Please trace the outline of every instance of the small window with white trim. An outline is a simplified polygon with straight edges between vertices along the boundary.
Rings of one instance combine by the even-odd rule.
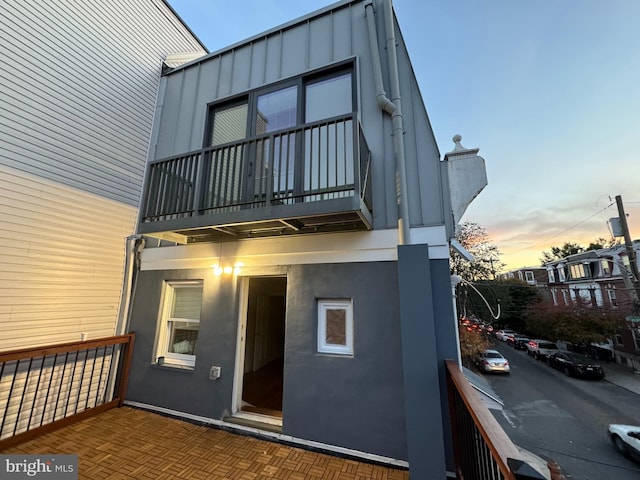
[[[559,278],[559,282],[563,283],[564,282],[566,281],[566,274],[563,266],[559,266],[558,268]]]
[[[636,350],[640,350],[640,328],[634,328],[632,329],[631,329],[634,342],[634,345]]]
[[[618,306],[616,291],[615,289],[608,289],[607,291],[609,300],[609,304],[614,308]]]
[[[202,281],[186,281],[182,282],[166,282],[165,287],[163,306],[161,317],[157,353],[157,363],[170,366],[187,367],[194,367],[196,356],[196,345],[198,337],[202,303],[203,285]]]
[[[351,299],[318,299],[318,330],[317,349],[319,353],[326,353],[342,355],[353,355],[353,304]]]

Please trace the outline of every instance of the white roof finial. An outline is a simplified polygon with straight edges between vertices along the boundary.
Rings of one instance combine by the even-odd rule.
[[[466,150],[461,144],[462,136],[458,134],[455,134],[452,139],[455,144],[454,151],[453,149],[454,153],[456,151]]]

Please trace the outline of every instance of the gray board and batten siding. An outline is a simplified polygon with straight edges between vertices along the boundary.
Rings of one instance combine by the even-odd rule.
[[[0,34],[4,66],[0,72],[0,236],[3,246],[0,256],[0,350],[78,340],[82,331],[90,338],[113,335],[120,301],[126,237],[134,233],[163,60],[171,52],[208,52],[163,0],[124,2],[9,0],[0,2]]]
[[[372,157],[372,182],[374,229],[396,228],[397,218],[396,191],[396,169],[393,152],[391,119],[376,102],[376,90],[364,2],[358,0],[341,2],[216,52],[174,70],[163,77],[160,102],[152,139],[151,159],[156,160],[195,151],[203,147],[208,105],[236,97],[252,90],[350,60],[355,61],[356,102],[358,113]],[[443,204],[447,187],[443,183],[438,150],[420,91],[399,29],[396,23],[396,37],[405,132],[404,136],[409,198],[410,222],[412,227],[441,225],[449,221],[446,214],[450,207]],[[379,49],[387,95],[389,71],[386,55],[382,2],[375,2]]]

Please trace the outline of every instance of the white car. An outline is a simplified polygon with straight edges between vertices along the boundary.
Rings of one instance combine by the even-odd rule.
[[[509,373],[510,371],[509,361],[496,350],[491,350],[486,350],[478,355],[475,362],[479,369],[485,372],[496,372]]]
[[[502,330],[498,330],[495,334],[496,338],[502,341],[506,341],[508,336],[517,334],[518,333],[512,330],[504,329]]]
[[[533,357],[538,360],[545,360],[551,355],[559,351],[558,346],[553,342],[547,340],[541,339],[531,339],[527,344],[527,353]]]
[[[638,461],[640,461],[640,426],[625,425],[619,424],[611,424],[608,428],[609,435],[617,450],[625,455],[633,458]]]

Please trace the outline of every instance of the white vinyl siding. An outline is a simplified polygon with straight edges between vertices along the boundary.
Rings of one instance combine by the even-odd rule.
[[[3,39],[3,68],[0,72],[0,103],[3,107],[0,111],[0,163],[135,206],[139,198],[162,60],[168,52],[202,50],[160,0],[148,0],[140,2],[121,2],[116,5],[85,1],[55,3],[41,0],[3,2],[0,8],[0,34]]]
[[[85,332],[91,338],[113,335],[120,298],[122,282],[125,238],[133,232],[137,209],[113,201],[65,187],[0,167],[0,242],[2,246],[0,252],[0,351],[21,347],[80,340],[80,333]]]
[[[82,332],[90,338],[114,335],[121,294],[126,237],[134,233],[163,59],[172,52],[206,52],[162,0],[124,2],[9,0],[0,3],[0,34],[4,66],[0,71],[0,278],[0,350],[79,340]]]

